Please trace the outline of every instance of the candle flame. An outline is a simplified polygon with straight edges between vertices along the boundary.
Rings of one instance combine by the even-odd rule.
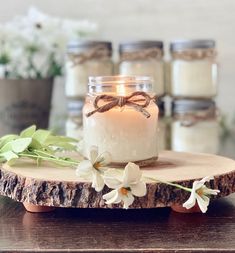
[[[116,87],[116,92],[118,96],[125,96],[126,94],[125,85],[123,84],[118,84]]]

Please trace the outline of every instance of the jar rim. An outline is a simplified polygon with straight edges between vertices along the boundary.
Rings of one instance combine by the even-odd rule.
[[[158,48],[162,50],[163,50],[163,45],[164,47],[163,41],[159,40],[139,40],[135,41],[128,41],[120,42],[119,45],[119,53],[121,54],[125,52],[130,52],[137,51],[145,49],[154,48]]]
[[[93,48],[98,46],[102,46],[106,48],[111,52],[112,52],[112,42],[108,41],[104,41],[82,40],[71,40],[67,45],[67,53],[78,53],[89,50],[93,49]]]
[[[148,84],[153,82],[152,77],[148,76],[134,76],[116,75],[112,76],[90,76],[88,86],[100,85],[105,86],[110,86],[124,84],[132,85],[141,84]]]
[[[215,40],[211,39],[204,39],[190,40],[182,39],[180,40],[176,40],[171,42],[170,45],[170,50],[171,52],[183,50],[192,49],[214,49],[216,45],[216,44]]]
[[[210,99],[199,100],[193,99],[178,99],[180,100],[176,100],[172,101],[172,111],[174,114],[178,114],[190,112],[195,111],[201,111],[205,110],[212,109],[216,110],[216,102]]]

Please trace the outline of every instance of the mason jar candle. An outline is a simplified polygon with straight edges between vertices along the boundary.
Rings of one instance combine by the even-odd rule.
[[[80,139],[82,138],[82,114],[83,102],[78,100],[69,100],[67,104],[67,110],[68,116],[66,121],[65,128],[66,136],[68,136],[79,140]]]
[[[219,125],[215,103],[214,101],[210,100],[194,100],[184,99],[182,100],[175,100],[173,103],[173,118],[171,128],[171,146],[172,150],[177,151],[193,152],[206,153],[217,154],[219,149]]]
[[[129,162],[135,162],[142,166],[155,162],[158,157],[158,146],[157,142],[158,134],[157,128],[158,118],[158,108],[155,102],[155,95],[152,90],[152,82],[149,77],[125,76],[107,76],[103,77],[89,77],[89,91],[86,97],[85,104],[83,110],[83,123],[84,145],[84,155],[88,157],[90,147],[94,145],[98,147],[100,152],[108,151],[111,155],[113,164],[125,164]]]
[[[170,44],[170,50],[172,59],[170,65],[170,94],[175,97],[182,98],[212,98],[216,96],[217,92],[218,66],[217,68],[215,42],[214,40],[178,40],[180,41],[175,41]]]
[[[161,96],[165,94],[164,83],[164,72],[163,49],[163,41],[134,41],[132,42],[126,42],[120,43],[119,48],[120,59],[119,68],[119,74],[124,75],[131,75],[148,76],[152,77],[153,81],[152,83],[153,87],[153,91],[155,92],[157,96]]]
[[[65,66],[66,73],[65,90],[66,96],[70,98],[75,98],[84,99],[87,92],[87,81],[89,76],[96,75],[111,75],[113,74],[112,51],[112,42],[94,41],[73,41],[68,44],[67,53],[67,58]]]

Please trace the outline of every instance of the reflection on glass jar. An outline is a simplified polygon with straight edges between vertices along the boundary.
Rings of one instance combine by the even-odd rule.
[[[101,153],[107,151],[112,154],[112,162],[118,164],[123,164],[131,161],[136,162],[142,165],[153,163],[157,159],[158,153],[158,147],[157,143],[158,133],[157,129],[158,115],[158,108],[155,102],[155,97],[152,91],[151,79],[148,77],[109,76],[111,77],[93,77],[89,78],[89,92],[87,96],[83,110],[83,120],[84,146],[85,156],[89,156],[89,148],[94,145],[98,147]]]
[[[68,136],[80,140],[78,139],[82,139],[82,112],[83,102],[74,100],[70,100],[69,102],[68,100],[68,117],[66,123],[66,136]]]
[[[153,90],[158,96],[162,96],[165,92],[164,85],[164,72],[163,51],[163,41],[134,41],[132,42],[124,42],[119,45],[120,60],[119,69],[119,74],[124,75],[130,75],[149,76],[153,78]]]
[[[217,85],[218,73],[216,60],[215,41],[213,40],[184,40],[180,41],[175,41],[171,43],[170,47],[172,59],[170,66],[170,91],[171,95],[175,97],[206,98],[211,98],[216,96],[217,90]]]
[[[175,100],[173,103],[173,117],[171,129],[171,146],[172,150],[176,151],[195,152],[217,154],[219,150],[219,123],[217,117],[217,112],[215,102],[210,100],[188,100]]]
[[[112,46],[111,42],[93,41],[76,41],[68,44],[67,54],[66,69],[66,81],[65,86],[66,96],[72,98],[84,98],[87,92],[87,85],[88,77],[95,75],[95,76],[112,75],[113,73],[113,64],[111,59],[112,53]]]

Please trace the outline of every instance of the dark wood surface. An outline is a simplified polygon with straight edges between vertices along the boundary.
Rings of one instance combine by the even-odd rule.
[[[144,210],[126,210],[72,209],[58,208],[55,212],[49,213],[38,213],[34,214],[26,212],[21,203],[17,203],[5,197],[0,197],[0,252],[22,252],[30,251],[65,252],[69,251],[84,252],[95,252],[99,251],[114,252],[220,252],[235,252],[235,193],[230,196],[222,199],[215,200],[211,205],[207,214],[182,214],[173,212],[168,208],[164,208]]]

